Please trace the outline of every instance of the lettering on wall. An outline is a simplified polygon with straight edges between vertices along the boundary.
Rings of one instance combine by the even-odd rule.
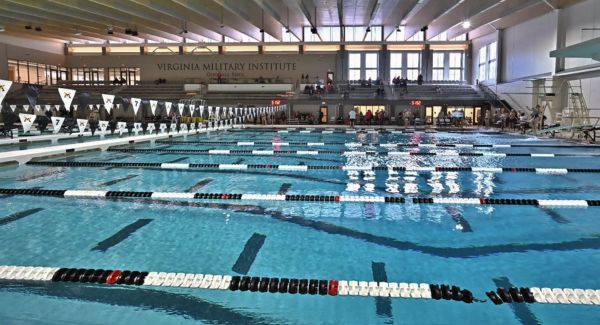
[[[225,76],[243,76],[243,73],[247,71],[271,72],[282,71],[297,71],[297,63],[293,62],[267,62],[245,63],[214,62],[212,63],[157,63],[156,65],[159,71],[197,71],[204,72],[209,76],[213,76],[220,72]]]

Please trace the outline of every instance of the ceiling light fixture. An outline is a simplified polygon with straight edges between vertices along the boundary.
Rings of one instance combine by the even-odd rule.
[[[370,27],[369,25],[366,29],[366,33],[372,32],[371,31]]]
[[[113,28],[112,26],[108,26],[107,29],[107,34],[112,35],[114,33]]]
[[[471,25],[470,21],[466,20],[462,23],[463,30],[464,29],[468,29],[472,26]]]

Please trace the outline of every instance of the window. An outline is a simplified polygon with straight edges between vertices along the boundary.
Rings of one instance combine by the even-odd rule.
[[[349,69],[349,73],[348,75],[350,80],[359,80],[363,79],[365,80],[369,79],[376,80],[378,79],[378,68],[379,64],[378,59],[378,53],[349,53],[349,61],[348,65]]]
[[[424,32],[419,31],[407,40],[408,41],[424,41]]]
[[[444,61],[445,53],[443,52],[434,52],[433,55],[433,63],[432,68],[433,66],[432,75],[432,80],[437,81],[446,79],[444,77]]]
[[[493,42],[488,45],[481,48],[479,52],[479,56],[478,60],[479,64],[479,72],[478,76],[480,81],[487,80],[496,80],[497,76],[497,42]]]
[[[399,28],[390,34],[386,40],[386,41],[391,42],[398,42],[405,41],[404,28],[404,26],[400,26]]]
[[[494,42],[489,45],[488,53],[489,57],[488,62],[488,79],[492,80],[496,80],[497,60],[497,42]]]
[[[49,85],[53,85],[63,80],[67,80],[67,68],[60,67],[52,65],[9,59],[8,62],[8,79],[14,82],[23,83]]]
[[[350,42],[378,42],[382,40],[382,33],[383,31],[381,26],[372,26],[368,27],[370,31],[367,33],[367,26],[350,26],[344,28],[345,34],[345,41]]]
[[[318,34],[314,34],[311,32],[312,26],[304,26],[304,38],[305,42],[340,42],[340,35],[341,31],[340,27],[336,26],[326,26],[317,28]]]
[[[465,41],[467,40],[466,33],[462,34],[456,37],[451,39],[450,41]]]
[[[450,52],[449,55],[449,73],[448,80],[459,81],[463,81],[463,56],[464,58],[463,52]]]
[[[430,39],[432,41],[447,41],[447,33],[445,32],[443,32]]]
[[[284,27],[282,27],[282,42],[300,42],[300,38],[299,40],[291,31],[289,31]]]
[[[349,56],[349,79],[352,80],[357,80],[361,79],[361,54],[359,53],[350,53]]]
[[[488,79],[487,78],[486,72],[487,54],[487,46],[483,46],[479,51],[479,70],[478,77],[480,81]]]
[[[403,62],[402,64],[403,57],[403,53],[390,53],[390,75],[389,73],[390,80],[396,77],[402,77],[404,76],[402,72]]]
[[[407,74],[406,72],[407,79],[412,80],[417,80],[418,76],[420,73],[420,62],[421,54],[419,53],[408,53],[407,56]]]
[[[377,80],[378,76],[378,53],[366,53],[365,56],[365,79],[368,79]]]

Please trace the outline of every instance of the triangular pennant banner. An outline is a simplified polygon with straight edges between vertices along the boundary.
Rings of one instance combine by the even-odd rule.
[[[165,102],[165,106],[167,115],[170,115],[171,110],[172,106],[172,103],[170,102]]]
[[[87,128],[88,120],[86,119],[77,119],[77,125],[79,130],[79,134],[82,135],[85,130],[86,126]]]
[[[113,108],[114,102],[114,95],[106,94],[102,94],[103,101],[104,103],[104,107],[109,114],[111,112],[109,111]]]
[[[137,115],[137,113],[140,107],[141,101],[141,99],[139,98],[131,98],[131,103],[133,108],[134,114],[135,115]]]
[[[60,105],[54,105],[55,108],[58,112],[60,109]]]
[[[17,105],[10,105],[10,107],[13,113],[14,113],[14,112],[16,109]]]
[[[76,90],[63,88],[58,88],[58,91],[65,107],[68,110],[70,110],[70,107],[73,100],[74,99]]]
[[[202,104],[199,108],[200,113],[200,117],[202,117],[203,113],[204,107]]]
[[[26,111],[30,110],[29,109],[29,105],[23,105],[23,109]]]
[[[8,92],[12,84],[12,81],[4,80],[0,80],[0,105],[1,105],[3,100]]]
[[[53,127],[53,133],[55,134],[59,132],[63,123],[65,119],[64,117],[51,117],[51,119]]]
[[[157,107],[158,102],[155,100],[151,100],[149,101],[151,110],[153,116],[155,116],[155,114]]]
[[[51,105],[44,105],[45,111],[50,111],[52,107]]]
[[[23,132],[25,133],[29,132],[30,129],[34,121],[35,121],[36,115],[32,114],[28,114],[20,113],[19,116],[19,118],[21,122],[23,128]]]
[[[195,110],[195,106],[194,104],[190,104],[189,106],[190,116],[193,116]]]
[[[106,133],[106,130],[108,126],[108,121],[99,121],[100,132],[101,130],[100,134],[103,135]]]
[[[126,130],[126,122],[119,122],[118,121],[117,126],[119,133],[119,135],[122,135]]]
[[[183,103],[178,103],[178,108],[180,116],[184,115],[183,114],[183,111],[185,107],[185,104]]]
[[[73,110],[76,111],[78,107],[78,105],[71,105],[73,106]]]
[[[40,112],[41,108],[41,105],[35,105],[34,107],[36,112]]]

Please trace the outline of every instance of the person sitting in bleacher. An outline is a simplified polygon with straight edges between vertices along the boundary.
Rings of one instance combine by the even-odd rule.
[[[17,114],[7,109],[2,113],[3,122],[4,124],[2,129],[0,129],[0,133],[4,136],[8,137],[13,138],[12,128],[13,129],[14,128],[14,124],[17,120],[18,119]]]

